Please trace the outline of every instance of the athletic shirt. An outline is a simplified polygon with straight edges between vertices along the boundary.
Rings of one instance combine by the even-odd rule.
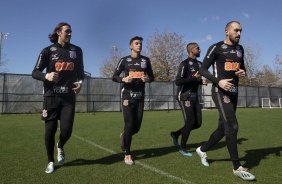
[[[72,89],[76,86],[72,83],[84,80],[84,74],[83,57],[81,48],[72,44],[67,44],[63,48],[59,43],[55,43],[43,49],[40,54],[37,62],[32,73],[32,77],[39,80],[44,81],[44,96],[69,96],[76,95]],[[57,82],[48,81],[45,77],[46,74],[47,73],[58,72],[59,76]],[[46,73],[44,73],[41,72],[46,68]]]
[[[145,93],[145,82],[142,81],[141,78],[142,75],[147,75],[149,78],[149,82],[153,82],[154,81],[154,77],[151,65],[150,59],[147,57],[140,55],[140,57],[136,58],[134,58],[129,55],[125,57],[121,58],[117,66],[113,75],[112,80],[115,82],[123,83],[122,87],[121,95],[122,99],[129,99],[127,100],[136,99],[144,99]],[[127,76],[131,76],[133,78],[131,82],[132,83],[124,83],[122,82],[122,78]],[[123,71],[123,77],[120,77],[120,75]]]
[[[199,61],[195,59],[188,57],[188,58],[180,63],[175,81],[175,83],[178,87],[177,88],[177,92],[176,99],[180,101],[193,100],[197,100],[198,95],[197,94],[198,88],[202,81],[197,81],[197,79],[194,75],[200,68],[202,63]]]
[[[224,92],[226,92],[224,90],[218,87],[218,84],[220,80],[225,79],[234,79],[230,82],[235,85],[228,91],[228,93],[233,94],[237,94],[238,92],[238,87],[239,79],[237,75],[234,73],[238,70],[236,69],[241,69],[245,70],[244,61],[244,51],[242,46],[238,44],[236,45],[228,45],[223,42],[225,41],[222,41],[210,46],[204,59],[200,71],[202,75],[213,82],[214,89],[213,87],[213,89],[217,91],[218,89]],[[211,65],[213,66],[213,76],[208,70]]]

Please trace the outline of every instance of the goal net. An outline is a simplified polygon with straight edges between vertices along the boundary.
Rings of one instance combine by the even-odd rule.
[[[264,98],[260,99],[262,100],[262,108],[271,108],[271,103],[270,98]]]

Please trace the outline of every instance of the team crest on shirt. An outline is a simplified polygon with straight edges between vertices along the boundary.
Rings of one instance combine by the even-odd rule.
[[[75,59],[76,59],[77,55],[76,56],[76,51],[72,50],[70,52],[69,50],[70,56],[70,58]]]
[[[189,61],[189,65],[193,65],[193,62],[191,61]]]
[[[47,111],[48,110],[43,109],[42,113],[42,117],[46,118],[48,116]]]
[[[141,68],[146,68],[147,67],[146,62],[147,61],[142,61],[141,64]]]
[[[236,50],[237,54],[237,57],[241,58],[242,56],[242,51],[240,50]]]
[[[225,95],[224,94],[223,99],[224,103],[230,103],[230,99],[229,96]]]
[[[190,107],[191,105],[190,101],[186,100],[188,101],[185,101],[185,105],[186,107]]]

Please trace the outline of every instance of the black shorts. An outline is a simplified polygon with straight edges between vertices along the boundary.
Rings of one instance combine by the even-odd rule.
[[[74,117],[75,109],[75,96],[52,96],[50,97],[44,97],[43,105],[42,118],[42,119],[46,121],[47,120],[58,119],[58,120],[62,118],[67,119],[73,121]]]

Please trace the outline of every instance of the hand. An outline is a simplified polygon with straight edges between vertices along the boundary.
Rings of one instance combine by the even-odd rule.
[[[220,88],[224,89],[226,91],[230,90],[233,85],[230,81],[234,80],[232,79],[223,79],[221,80],[220,80],[218,84]]]
[[[236,69],[238,70],[234,73],[240,78],[245,77],[246,73],[245,70],[241,69]]]
[[[128,77],[122,78],[123,83],[124,82],[127,83],[131,83],[132,81],[132,77],[130,76],[126,76]]]
[[[142,75],[141,78],[142,81],[145,82],[149,82],[149,77],[146,75]]]
[[[203,78],[202,81],[202,85],[207,85],[207,82],[206,78]]]
[[[82,84],[78,82],[72,83],[77,86],[74,88],[71,89],[77,94],[81,91],[81,88]]]
[[[192,75],[197,78],[195,79],[198,81],[202,80],[201,79],[201,76],[199,72],[197,70],[195,74]]]
[[[48,81],[56,82],[57,81],[59,76],[58,72],[50,72],[52,73],[47,73],[45,77]]]

